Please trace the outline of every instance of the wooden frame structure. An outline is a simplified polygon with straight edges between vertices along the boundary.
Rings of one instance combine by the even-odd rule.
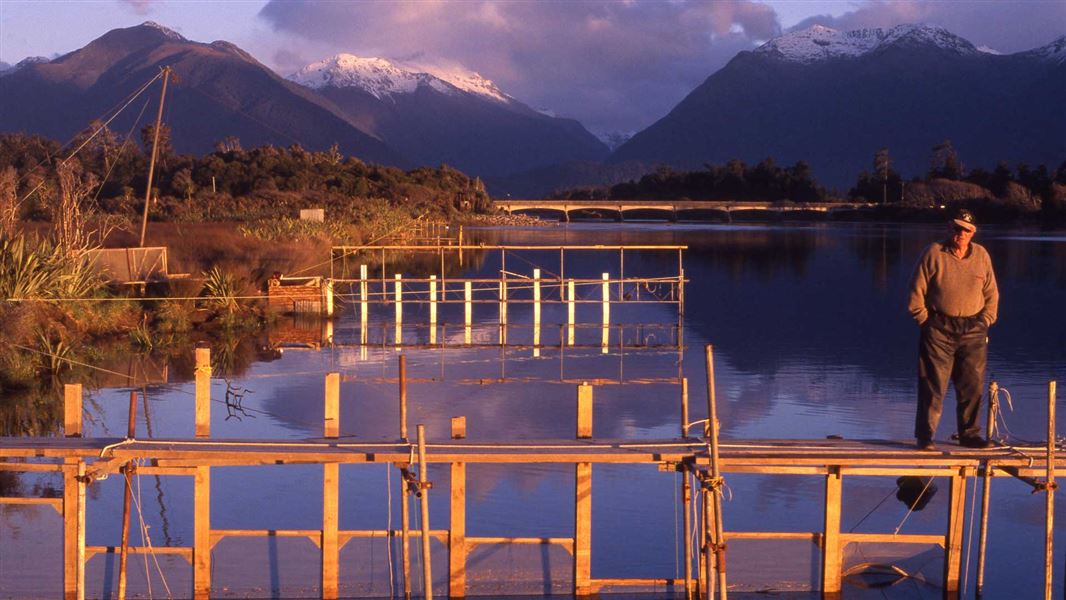
[[[406,363],[401,355],[399,384],[400,418],[399,439],[354,443],[339,440],[340,375],[332,372],[325,377],[323,438],[295,441],[209,439],[210,359],[207,349],[197,349],[196,439],[175,440],[97,439],[81,438],[81,385],[67,385],[65,395],[65,438],[0,438],[0,471],[63,473],[63,498],[0,498],[0,503],[50,505],[64,516],[64,597],[84,598],[85,562],[98,553],[115,551],[115,547],[85,545],[85,497],[87,485],[103,475],[129,471],[128,464],[141,463],[136,473],[194,477],[194,536],[192,548],[127,548],[130,553],[158,552],[179,555],[192,562],[194,598],[208,598],[211,591],[211,549],[226,537],[275,536],[310,538],[322,551],[321,589],[324,599],[339,596],[340,551],[349,540],[361,537],[402,537],[404,589],[411,594],[409,538],[419,537],[424,551],[423,596],[433,597],[429,542],[435,538],[448,549],[448,593],[452,598],[466,596],[466,558],[471,549],[484,544],[560,545],[573,555],[573,594],[583,598],[609,588],[663,586],[684,591],[687,597],[727,596],[724,556],[729,539],[807,539],[821,548],[821,591],[831,598],[842,591],[843,546],[856,542],[936,544],[945,548],[944,587],[948,594],[958,592],[965,516],[964,492],[970,478],[983,477],[987,488],[992,477],[1018,477],[1047,494],[1046,543],[1046,597],[1050,598],[1054,476],[1066,460],[1055,453],[1055,382],[1049,385],[1049,441],[1046,450],[1010,448],[980,450],[953,448],[940,453],[918,452],[908,442],[825,440],[718,440],[713,362],[708,346],[708,413],[702,438],[691,438],[686,380],[681,382],[681,437],[664,440],[612,440],[593,437],[592,414],[594,386],[584,383],[576,387],[576,434],[573,440],[499,441],[467,442],[465,417],[452,418],[450,439],[429,442],[420,424],[416,444],[407,440]],[[685,543],[685,579],[594,579],[591,570],[592,467],[598,464],[651,464],[685,473],[681,496],[687,507],[692,495],[690,476],[698,479],[703,515],[693,523],[686,508],[685,541],[699,531],[699,556]],[[556,538],[474,537],[466,535],[466,476],[468,464],[546,463],[575,465],[573,536]],[[323,528],[310,530],[227,530],[211,528],[210,498],[212,466],[321,463],[323,470]],[[900,476],[950,477],[947,525],[943,535],[857,534],[840,531],[844,476]],[[770,474],[820,477],[825,484],[823,528],[812,532],[726,531],[720,501],[723,474]],[[339,465],[387,464],[400,469],[405,516],[401,530],[348,531],[339,529]],[[437,463],[450,466],[449,523],[447,529],[430,529],[428,514],[430,487],[426,466]],[[406,499],[412,494],[420,500],[421,531],[409,531]]]

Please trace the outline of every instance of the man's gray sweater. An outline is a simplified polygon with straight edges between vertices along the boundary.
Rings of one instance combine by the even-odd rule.
[[[997,318],[999,295],[996,281],[988,252],[980,244],[971,243],[967,255],[962,258],[956,257],[949,242],[935,242],[927,248],[917,263],[911,280],[908,307],[909,314],[920,324],[926,321],[930,310],[952,317],[966,317],[977,316],[987,325],[993,324]]]

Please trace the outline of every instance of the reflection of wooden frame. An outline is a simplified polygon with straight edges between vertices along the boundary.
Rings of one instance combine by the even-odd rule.
[[[127,284],[135,284],[168,279],[170,275],[168,269],[168,249],[164,246],[160,247],[111,248],[91,250],[86,253],[90,262],[110,283]]]

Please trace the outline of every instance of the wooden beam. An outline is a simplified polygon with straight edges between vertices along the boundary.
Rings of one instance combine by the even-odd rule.
[[[198,467],[194,480],[194,522],[193,565],[193,595],[196,600],[209,600],[211,592],[211,540],[210,517],[210,466]]]
[[[466,463],[452,463],[450,477],[450,519],[448,544],[449,550],[449,598],[463,598],[466,594],[466,563],[468,544],[466,536]]]
[[[838,468],[831,468],[825,479],[825,497],[822,560],[822,591],[826,594],[837,594],[841,592],[842,578],[842,543],[840,537],[840,530],[842,491],[842,477]]]
[[[408,436],[407,427],[408,416],[407,415],[407,380],[406,355],[402,353],[399,357],[398,368],[399,418],[399,434],[401,440],[407,440]]]
[[[321,534],[321,591],[323,599],[334,600],[339,596],[339,540],[338,536],[339,524],[339,463],[328,463],[323,465],[323,528]]]
[[[84,565],[83,560],[84,545],[79,543],[82,533],[81,519],[83,515],[81,485],[78,479],[80,473],[84,473],[84,463],[76,459],[69,459],[63,470],[64,485],[63,492],[63,551],[64,573],[63,580],[64,596],[65,600],[77,600],[84,595]]]
[[[959,591],[965,509],[966,469],[962,467],[957,474],[952,476],[949,490],[948,511],[948,523],[944,546],[945,550],[944,569],[944,590],[950,594]]]
[[[1046,600],[1050,600],[1052,596],[1053,573],[1054,511],[1054,500],[1056,487],[1055,478],[1055,462],[1057,438],[1056,431],[1056,381],[1052,380],[1048,385],[1048,409],[1047,456],[1046,460],[1047,468],[1045,487],[1045,591],[1044,596]]]
[[[592,506],[592,466],[588,463],[578,463],[575,468],[575,506],[573,582],[573,594],[580,598],[591,596],[592,591],[591,584],[591,528]]]

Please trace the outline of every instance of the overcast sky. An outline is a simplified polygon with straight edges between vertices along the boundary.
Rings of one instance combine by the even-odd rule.
[[[778,34],[817,23],[840,29],[890,27],[904,22],[942,25],[978,45],[1009,53],[1041,46],[1066,33],[1066,0],[986,1],[858,0],[844,1],[762,0],[671,1],[661,0],[425,0],[415,1],[211,0],[0,0],[0,61],[13,64],[28,56],[51,56],[77,49],[109,30],[154,20],[196,41],[230,40],[285,76],[307,63],[341,52],[458,67],[475,71],[497,83],[504,91],[534,107],[579,120],[594,132],[635,131],[650,125],[738,52],[752,48]]]

